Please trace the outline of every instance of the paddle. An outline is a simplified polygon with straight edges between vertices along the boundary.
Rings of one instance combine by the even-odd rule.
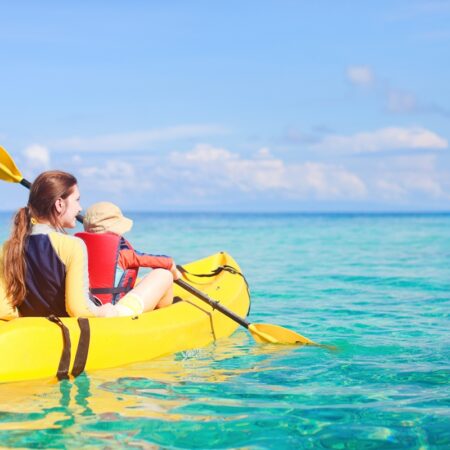
[[[13,159],[4,148],[0,145],[0,179],[9,182],[14,183],[18,183],[29,189],[31,188],[31,183],[23,177],[20,171],[17,167]],[[81,223],[83,223],[83,216],[79,214],[76,218]]]
[[[31,183],[25,179],[23,177],[13,160],[8,153],[4,148],[0,146],[0,179],[8,182],[15,183],[19,183],[28,188],[31,188]]]
[[[199,290],[182,280],[180,278],[174,282],[184,289],[210,305],[214,309],[216,309],[247,329],[252,335],[257,342],[265,343],[288,344],[301,344],[318,345],[307,338],[291,330],[276,325],[266,324],[254,324],[250,323],[246,320],[208,296]]]
[[[299,334],[293,331],[277,325],[267,324],[253,324],[244,319],[216,301],[212,299],[202,292],[179,278],[175,283],[201,300],[209,304],[212,308],[217,310],[247,329],[256,341],[261,343],[292,344],[305,344],[317,346],[322,346]],[[23,177],[12,158],[4,148],[0,146],[0,179],[8,182],[19,183],[29,189],[31,187],[31,183]],[[78,214],[77,220],[82,223],[84,217]]]

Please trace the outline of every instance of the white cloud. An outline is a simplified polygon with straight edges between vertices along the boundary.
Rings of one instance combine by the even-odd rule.
[[[402,180],[402,184],[411,192],[419,192],[424,193],[432,197],[438,198],[444,195],[444,192],[438,179],[426,175],[424,176],[420,174],[415,173],[411,173]]]
[[[151,185],[147,178],[142,178],[138,176],[135,166],[125,161],[119,160],[108,160],[100,167],[87,166],[80,169],[80,173],[83,180],[83,184],[97,191],[116,194],[121,193],[125,194],[130,191],[147,190]]]
[[[367,189],[365,184],[359,176],[340,166],[318,163],[309,162],[304,164],[303,170],[295,171],[292,175],[296,177],[303,174],[308,183],[318,195],[321,198],[350,198],[355,199],[364,198],[367,194]]]
[[[392,112],[398,113],[411,112],[418,110],[418,103],[416,98],[414,94],[408,92],[397,90],[390,90],[387,92],[386,101],[387,109]]]
[[[337,205],[342,201],[383,201],[387,204],[413,205],[419,202],[450,199],[450,178],[439,165],[441,156],[429,152],[410,155],[389,153],[372,157],[369,171],[359,157],[352,161],[353,168],[346,167],[341,164],[327,163],[312,160],[288,162],[273,155],[268,148],[262,148],[252,156],[244,156],[236,152],[206,144],[199,144],[187,152],[176,152],[154,155],[141,154],[122,158],[108,158],[102,165],[86,164],[91,159],[89,155],[84,156],[77,171],[83,196],[83,202],[110,199],[127,205],[130,200],[136,208],[150,209],[153,205],[196,208],[200,205],[238,205],[249,201],[260,206],[285,202],[310,201],[333,201]]]
[[[347,66],[346,73],[347,78],[354,86],[361,87],[370,88],[374,95],[380,99],[388,112],[400,114],[425,113],[442,116],[448,118],[450,115],[448,108],[441,106],[433,101],[426,101],[419,99],[415,93],[396,87],[391,87],[389,82],[377,79],[372,69],[368,66]],[[295,132],[290,140],[299,140],[300,136],[296,136]]]
[[[265,147],[259,149],[257,154],[258,158],[260,158],[262,159],[271,157],[271,154],[269,149]]]
[[[436,174],[407,172],[399,174],[390,172],[390,174],[384,174],[381,178],[377,179],[375,186],[380,192],[382,198],[392,200],[399,200],[406,199],[418,193],[433,198],[438,198],[449,197],[445,192]]]
[[[389,171],[389,169],[394,169],[398,172],[404,172],[408,171],[417,172],[432,172],[436,169],[437,159],[435,154],[418,154],[412,155],[392,156],[386,159],[383,159],[380,164],[380,168],[384,171]]]
[[[50,162],[50,153],[47,147],[37,144],[33,144],[24,149],[23,153],[26,159],[27,166],[31,169],[40,169],[44,170],[49,168]]]
[[[448,148],[448,141],[444,138],[433,132],[424,128],[418,127],[407,128],[393,127],[387,127],[371,132],[363,132],[348,136],[336,135],[327,136],[321,141],[311,147],[315,150],[320,150],[332,152],[361,153],[370,153],[384,151],[403,149],[423,149],[436,150]]]
[[[346,71],[347,77],[350,82],[355,85],[366,87],[372,86],[375,80],[375,76],[372,70],[369,66],[349,66]]]
[[[182,125],[158,129],[148,130],[126,133],[119,133],[89,137],[75,137],[59,140],[52,142],[52,146],[57,150],[66,151],[113,151],[136,150],[141,150],[156,142],[169,141],[184,139],[198,138],[213,135],[222,134],[226,133],[226,129],[218,125]]]
[[[193,150],[189,152],[181,155],[182,157],[189,161],[197,163],[204,163],[234,159],[236,158],[236,155],[226,150],[221,148],[217,148],[204,144],[198,144]]]
[[[411,113],[421,109],[418,100],[414,94],[401,89],[389,87],[389,84],[385,83],[381,83],[377,80],[373,71],[369,66],[349,66],[346,70],[347,79],[355,86],[370,88],[377,88],[373,90],[383,101],[388,111],[396,113]]]
[[[375,164],[373,168],[374,182],[374,189],[383,199],[390,200],[406,200],[413,197],[417,194],[422,194],[429,198],[449,198],[448,194],[445,190],[445,183],[446,175],[439,170],[438,165],[438,160],[436,155],[415,155],[413,156],[397,156],[384,159]]]
[[[303,199],[309,196],[320,198],[360,198],[366,196],[366,187],[358,176],[339,166],[312,162],[298,163],[287,165],[283,160],[272,157],[269,150],[265,148],[258,153],[255,159],[245,159],[236,153],[202,144],[195,147],[192,151],[184,153],[174,152],[170,155],[170,159],[179,177],[193,184],[193,189],[206,180],[210,191],[223,189],[240,191],[248,193],[267,192],[276,192],[289,198]]]
[[[388,200],[401,200],[406,197],[407,193],[406,189],[399,184],[398,181],[384,178],[375,180],[375,188],[378,192],[379,199]]]

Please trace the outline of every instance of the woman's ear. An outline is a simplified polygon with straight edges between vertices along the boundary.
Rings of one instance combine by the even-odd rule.
[[[55,203],[55,208],[58,214],[61,214],[64,210],[64,202],[62,198],[58,198]]]

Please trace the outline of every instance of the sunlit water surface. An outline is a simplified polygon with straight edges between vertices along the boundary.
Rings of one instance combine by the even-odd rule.
[[[316,341],[337,346],[337,352],[314,347],[289,347],[257,344],[242,328],[229,338],[206,347],[127,367],[84,374],[73,381],[44,380],[0,385],[0,446],[8,448],[218,448],[318,448],[353,449],[392,448],[418,449],[450,447],[450,348],[449,344],[450,280],[450,215],[362,215],[130,214],[136,223],[128,237],[140,250],[173,255],[180,264],[224,249],[233,255],[246,275],[252,291],[251,321],[272,323],[288,327]],[[8,234],[9,214],[0,214],[0,236],[3,240]]]

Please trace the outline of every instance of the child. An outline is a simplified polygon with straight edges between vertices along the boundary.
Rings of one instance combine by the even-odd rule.
[[[112,311],[118,309],[118,315],[132,315],[141,313],[145,311],[170,305],[173,300],[173,280],[178,279],[180,275],[172,259],[168,256],[147,254],[136,251],[122,235],[131,229],[133,221],[124,217],[119,207],[109,202],[99,202],[88,208],[83,221],[85,232],[75,234],[86,243],[88,254],[88,262],[90,286],[91,293],[95,295],[104,306],[110,303],[115,306]],[[135,286],[139,266],[155,269],[148,274]]]

